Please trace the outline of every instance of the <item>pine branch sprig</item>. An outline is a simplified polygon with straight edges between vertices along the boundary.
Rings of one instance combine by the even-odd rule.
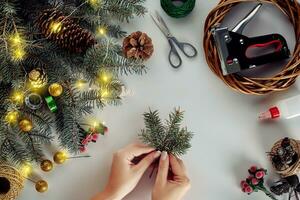
[[[150,111],[144,114],[145,127],[139,136],[142,141],[146,144],[155,148],[160,151],[165,151],[174,155],[180,156],[186,153],[189,148],[191,148],[191,141],[193,134],[185,128],[181,128],[181,124],[183,120],[184,113],[179,109],[175,109],[175,111],[170,114],[168,120],[166,120],[165,126],[160,119],[158,111]]]

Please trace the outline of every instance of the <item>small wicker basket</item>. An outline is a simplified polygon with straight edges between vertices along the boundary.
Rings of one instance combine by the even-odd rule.
[[[291,145],[298,155],[299,156],[297,160],[293,165],[286,168],[282,170],[278,170],[273,164],[273,167],[277,173],[281,175],[283,177],[287,177],[296,174],[300,172],[300,141],[292,139],[290,139],[290,141]],[[281,140],[277,141],[273,146],[271,150],[271,154],[276,154],[277,151],[280,147],[281,149],[281,144],[283,140],[282,138]]]
[[[6,182],[8,187],[7,190],[5,190],[1,189],[0,196],[0,200],[14,200],[17,198],[24,187],[24,178],[17,169],[7,164],[3,163],[0,162],[0,178]]]

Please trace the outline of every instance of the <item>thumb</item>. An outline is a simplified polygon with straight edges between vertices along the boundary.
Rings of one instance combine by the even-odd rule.
[[[158,170],[157,176],[156,179],[156,184],[157,184],[161,185],[166,183],[167,181],[168,176],[169,172],[169,158],[168,153],[164,151],[165,152],[162,152],[159,165]]]
[[[147,170],[152,163],[161,155],[161,152],[160,151],[157,151],[153,152],[149,154],[145,157],[138,163],[136,167],[143,173]]]

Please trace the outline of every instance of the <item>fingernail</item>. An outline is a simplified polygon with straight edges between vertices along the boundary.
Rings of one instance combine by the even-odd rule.
[[[161,154],[161,151],[156,151],[154,155],[154,158],[158,158]]]
[[[161,159],[163,160],[167,160],[166,159],[168,155],[169,154],[165,151],[163,151],[161,155]]]

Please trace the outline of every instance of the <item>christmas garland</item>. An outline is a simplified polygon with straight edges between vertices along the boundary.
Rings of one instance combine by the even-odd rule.
[[[123,56],[122,49],[113,39],[125,36],[125,32],[121,30],[120,26],[112,24],[111,20],[128,21],[135,16],[142,16],[146,11],[143,6],[144,0],[129,1],[125,0],[66,0],[60,1],[30,0],[26,1],[16,0],[0,0],[0,112],[1,116],[0,123],[0,159],[13,164],[18,167],[33,162],[41,163],[43,156],[43,145],[52,143],[53,139],[57,138],[61,148],[75,154],[85,150],[88,143],[97,139],[99,134],[104,134],[107,128],[100,122],[85,122],[83,117],[91,113],[95,107],[101,108],[108,104],[116,105],[120,103],[124,86],[117,77],[121,74],[142,74],[145,70],[142,60],[134,58],[128,59]]]

